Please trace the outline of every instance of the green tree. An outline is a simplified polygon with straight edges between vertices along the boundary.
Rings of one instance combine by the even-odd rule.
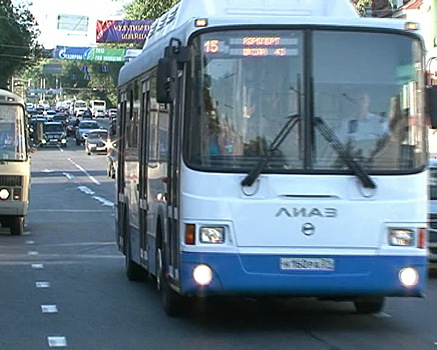
[[[125,6],[126,14],[126,19],[155,19],[159,17],[174,5],[180,1],[178,0],[134,0],[133,2]]]
[[[367,16],[369,15],[368,11],[370,11],[370,15],[373,17],[390,17],[392,13],[392,4],[390,0],[352,0],[353,4],[357,9],[361,16]]]
[[[39,33],[37,29],[35,20],[27,8],[23,5],[14,6],[11,0],[0,0],[0,88],[7,88],[9,81],[14,74],[27,66],[35,64],[41,52],[41,48],[37,42],[37,37]]]

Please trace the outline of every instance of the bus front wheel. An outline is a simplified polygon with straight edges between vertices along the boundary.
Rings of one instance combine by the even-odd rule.
[[[172,289],[169,282],[165,272],[166,270],[166,265],[165,260],[162,249],[159,247],[156,252],[156,279],[157,287],[161,294],[161,298],[163,306],[165,312],[168,316],[173,317],[181,316],[183,313],[182,306],[183,308],[183,297]]]
[[[384,306],[384,301],[385,301],[383,297],[375,297],[371,298],[365,298],[353,301],[356,309],[358,313],[363,314],[370,314],[377,313],[381,312]]]

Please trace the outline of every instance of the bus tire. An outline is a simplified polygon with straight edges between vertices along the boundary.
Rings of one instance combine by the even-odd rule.
[[[157,268],[156,279],[157,287],[161,294],[162,305],[167,316],[174,317],[182,316],[183,313],[182,306],[183,297],[172,289],[169,283],[165,272],[167,268],[166,269],[166,264],[162,249],[158,246],[156,253],[156,270]]]
[[[24,217],[12,217],[11,216],[9,226],[10,224],[10,231],[11,235],[22,235],[24,232]]]
[[[365,298],[358,300],[354,301],[354,303],[357,313],[362,314],[370,314],[377,313],[381,312],[384,306],[385,301],[384,297],[375,297],[373,298]]]
[[[129,281],[139,281],[143,280],[144,275],[144,271],[142,267],[134,261],[132,259],[130,236],[128,232],[126,232],[126,236],[125,263],[125,269],[126,275]]]

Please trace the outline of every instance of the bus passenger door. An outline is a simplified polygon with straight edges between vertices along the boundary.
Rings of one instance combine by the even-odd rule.
[[[148,187],[148,169],[147,169],[149,160],[148,149],[148,128],[150,112],[150,81],[148,80],[142,84],[141,104],[140,127],[140,139],[139,174],[139,182],[138,186],[139,194],[139,219],[140,241],[140,258],[142,265],[148,267],[149,259],[149,255],[147,237],[147,232],[148,228],[147,217],[149,208]]]
[[[179,224],[180,180],[179,176],[180,172],[181,151],[180,139],[181,141],[182,127],[183,105],[181,101],[183,101],[183,80],[182,75],[179,75],[177,81],[177,97],[175,103],[170,108],[169,129],[168,140],[169,138],[168,157],[168,207],[168,243],[169,253],[168,260],[170,263],[169,272],[173,280],[178,284],[179,276],[179,261],[180,245]]]
[[[117,172],[116,181],[117,205],[116,216],[117,228],[116,226],[117,234],[117,240],[119,249],[124,252],[126,243],[125,241],[126,221],[126,207],[127,205],[125,195],[125,163],[124,165],[125,157],[125,129],[127,114],[127,93],[125,92],[120,93],[121,102],[119,106],[119,111],[120,115],[117,119],[117,136],[119,134],[117,160]]]

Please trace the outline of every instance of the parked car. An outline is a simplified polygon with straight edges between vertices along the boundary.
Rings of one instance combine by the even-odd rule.
[[[107,153],[110,147],[110,141],[108,138],[108,134],[107,130],[103,129],[97,130],[90,130],[85,140],[85,151],[89,156],[92,153]]]
[[[50,145],[65,147],[67,147],[67,137],[65,127],[61,122],[47,122],[43,124],[43,138],[41,141],[40,146],[42,147]]]
[[[437,159],[431,159],[429,163],[429,183],[430,187],[429,190],[429,246],[429,259],[430,267],[437,268]]]
[[[82,120],[77,127],[75,136],[77,145],[80,145],[85,142],[86,137],[87,137],[90,130],[96,129],[100,129],[100,127],[97,121],[91,120]]]

